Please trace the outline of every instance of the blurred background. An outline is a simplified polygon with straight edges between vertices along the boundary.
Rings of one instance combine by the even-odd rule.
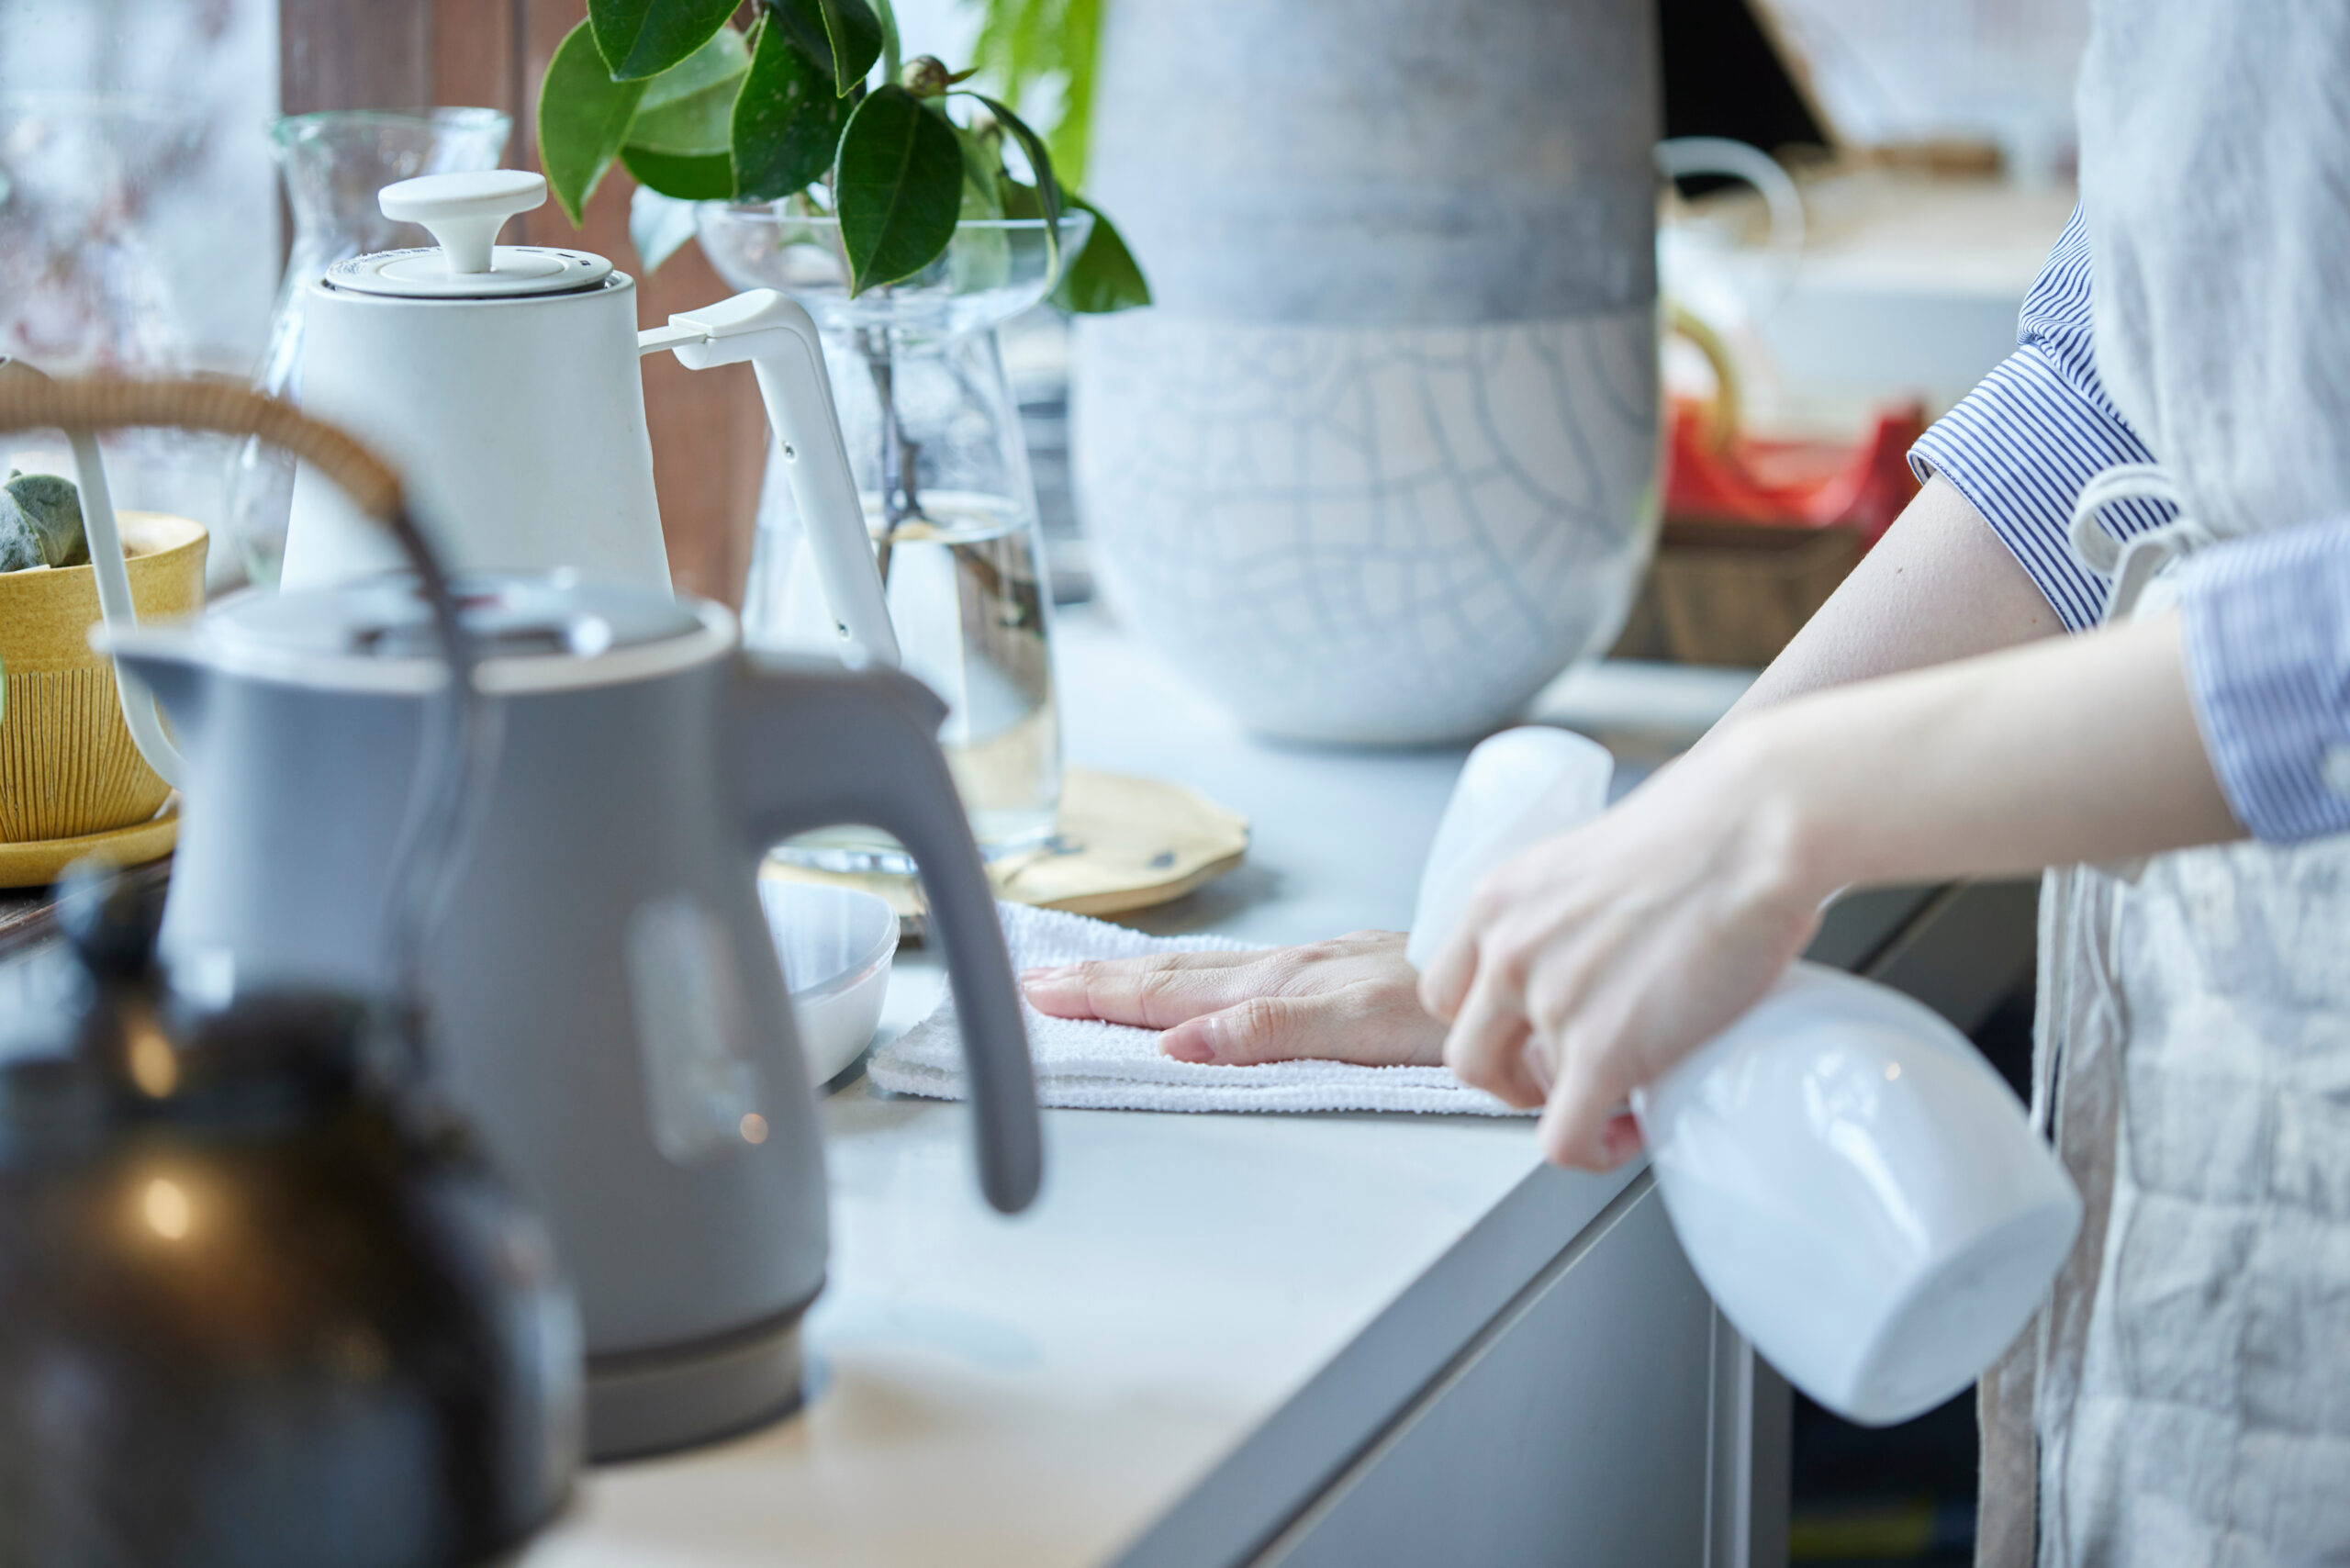
[[[2074,153],[2069,85],[2087,28],[2085,0],[1661,0],[1667,134],[1730,136],[1771,150],[1801,182],[1808,230],[1798,258],[1774,252],[1761,200],[1720,182],[1687,181],[1661,243],[1666,292],[1713,333],[1704,351],[1681,336],[1666,346],[1671,386],[1684,398],[1713,398],[1722,368],[1735,374],[1738,431],[1753,439],[1859,445],[1876,413],[1914,400],[1928,418],[1962,394],[2010,344],[2015,307],[2069,205]],[[506,162],[531,166],[536,85],[554,46],[582,13],[581,0],[0,0],[0,347],[50,368],[256,374],[269,340],[271,307],[293,236],[268,129],[274,117],[316,110],[478,104],[515,118]],[[734,601],[747,561],[765,431],[734,372],[700,379],[655,363],[649,398],[679,583]],[[1064,597],[1083,597],[1089,578],[1068,477],[1064,332],[1043,312],[1006,336],[1005,354],[1028,417],[1040,500]],[[217,519],[227,465],[182,438],[140,437],[126,474],[132,503]],[[637,270],[626,230],[630,181],[617,169],[599,191],[580,236],[551,207],[523,221],[532,241],[583,244]],[[900,0],[904,36],[955,63],[967,59],[986,18],[979,0]],[[663,267],[645,295],[648,316],[708,297],[721,286],[691,247]],[[1636,617],[1634,651],[1759,663],[1754,646],[1680,647]],[[1066,75],[1049,72],[1028,86],[1022,112],[1046,125],[1058,118]],[[1804,479],[1838,453],[1762,452]],[[232,553],[218,551],[215,573],[234,573]]]

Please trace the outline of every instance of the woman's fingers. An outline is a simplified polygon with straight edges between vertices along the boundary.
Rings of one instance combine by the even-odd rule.
[[[1028,1001],[1046,1014],[1163,1030],[1161,1050],[1179,1060],[1245,1064],[1310,1057],[1379,1065],[1435,1064],[1442,1060],[1443,1026],[1420,1009],[1402,934],[1369,931],[1281,949],[1183,953],[1073,964],[1023,975]]]
[[[1317,1058],[1376,1066],[1438,1065],[1442,1059],[1443,1028],[1420,1012],[1408,993],[1365,983],[1337,991],[1303,996],[1261,996],[1180,1024],[1162,1034],[1158,1047],[1169,1058],[1189,1062],[1241,1065],[1302,1058]]]
[[[1531,1068],[1527,1053],[1532,1034],[1518,1002],[1503,992],[1490,967],[1480,973],[1445,1040],[1444,1061],[1465,1084],[1486,1091],[1510,1104],[1529,1109],[1544,1104],[1546,1085]]]
[[[1456,1019],[1476,978],[1479,963],[1475,920],[1468,919],[1447,939],[1418,979],[1417,994],[1421,1006],[1430,1015],[1449,1024]]]
[[[1304,1058],[1353,1059],[1344,1054],[1350,1043],[1331,996],[1295,998],[1259,996],[1225,1009],[1187,1021],[1160,1036],[1159,1049],[1173,1059],[1203,1064],[1249,1065]]]
[[[1616,1054],[1603,1043],[1586,1039],[1571,1042],[1561,1049],[1559,1070],[1538,1127],[1538,1140],[1546,1159],[1554,1163],[1595,1170],[1611,1170],[1639,1147],[1637,1128],[1622,1108],[1627,1091],[1619,1085]]]
[[[1203,951],[1079,963],[1025,972],[1021,985],[1028,1002],[1045,1014],[1163,1029],[1237,1003],[1263,986],[1248,984],[1248,970],[1264,958],[1254,952]]]

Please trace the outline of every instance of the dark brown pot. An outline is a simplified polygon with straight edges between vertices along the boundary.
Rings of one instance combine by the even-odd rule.
[[[438,1565],[477,1562],[515,1545],[562,1505],[578,1456],[579,1329],[545,1233],[491,1176],[456,1127],[407,1114],[358,1069],[366,1013],[344,1001],[278,996],[200,1016],[178,1013],[151,988],[97,978],[95,1000],[72,1023],[74,1050],[0,1066],[0,1565]]]

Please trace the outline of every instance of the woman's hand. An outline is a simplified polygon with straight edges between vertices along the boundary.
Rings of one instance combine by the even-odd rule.
[[[1422,1001],[1452,1025],[1445,1058],[1460,1078],[1523,1106],[1547,1103],[1539,1136],[1548,1157],[1595,1169],[1617,1163],[1638,1145],[1635,1129],[1615,1113],[1631,1089],[1654,1079],[1759,1000],[1810,938],[1824,899],[1837,888],[2020,874],[2051,865],[2118,859],[2242,837],[2204,751],[2187,685],[2183,635],[2174,615],[1807,695],[1721,726],[1608,813],[1501,867],[1478,891],[1467,920],[1422,978]]]
[[[1028,1001],[1046,1014],[1158,1028],[1162,1052],[1181,1061],[1246,1065],[1304,1057],[1375,1065],[1438,1065],[1443,1058],[1444,1026],[1423,1011],[1401,933],[1360,932],[1326,942],[1267,951],[1177,953],[1139,958],[1093,961],[1026,972],[1021,979]]]
[[[1758,1002],[1812,936],[1827,889],[1807,876],[1796,812],[1772,787],[1759,748],[1731,731],[1663,770],[1607,814],[1505,862],[1481,884],[1461,926],[1430,964],[1419,989],[1427,1011],[1451,1023],[1444,1058],[1461,1080],[1521,1107],[1545,1106],[1539,1134],[1546,1157],[1560,1163],[1606,1170],[1636,1152],[1639,1141],[1624,1100]]]

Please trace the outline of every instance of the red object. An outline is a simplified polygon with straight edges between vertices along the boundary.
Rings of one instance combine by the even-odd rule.
[[[1872,544],[1920,488],[1908,465],[1907,452],[1926,428],[1922,407],[1916,405],[1880,413],[1872,434],[1859,443],[1755,440],[1734,434],[1723,442],[1711,431],[1712,409],[1701,400],[1674,399],[1664,501],[1667,520],[1740,522],[1785,527],[1855,529]]]

